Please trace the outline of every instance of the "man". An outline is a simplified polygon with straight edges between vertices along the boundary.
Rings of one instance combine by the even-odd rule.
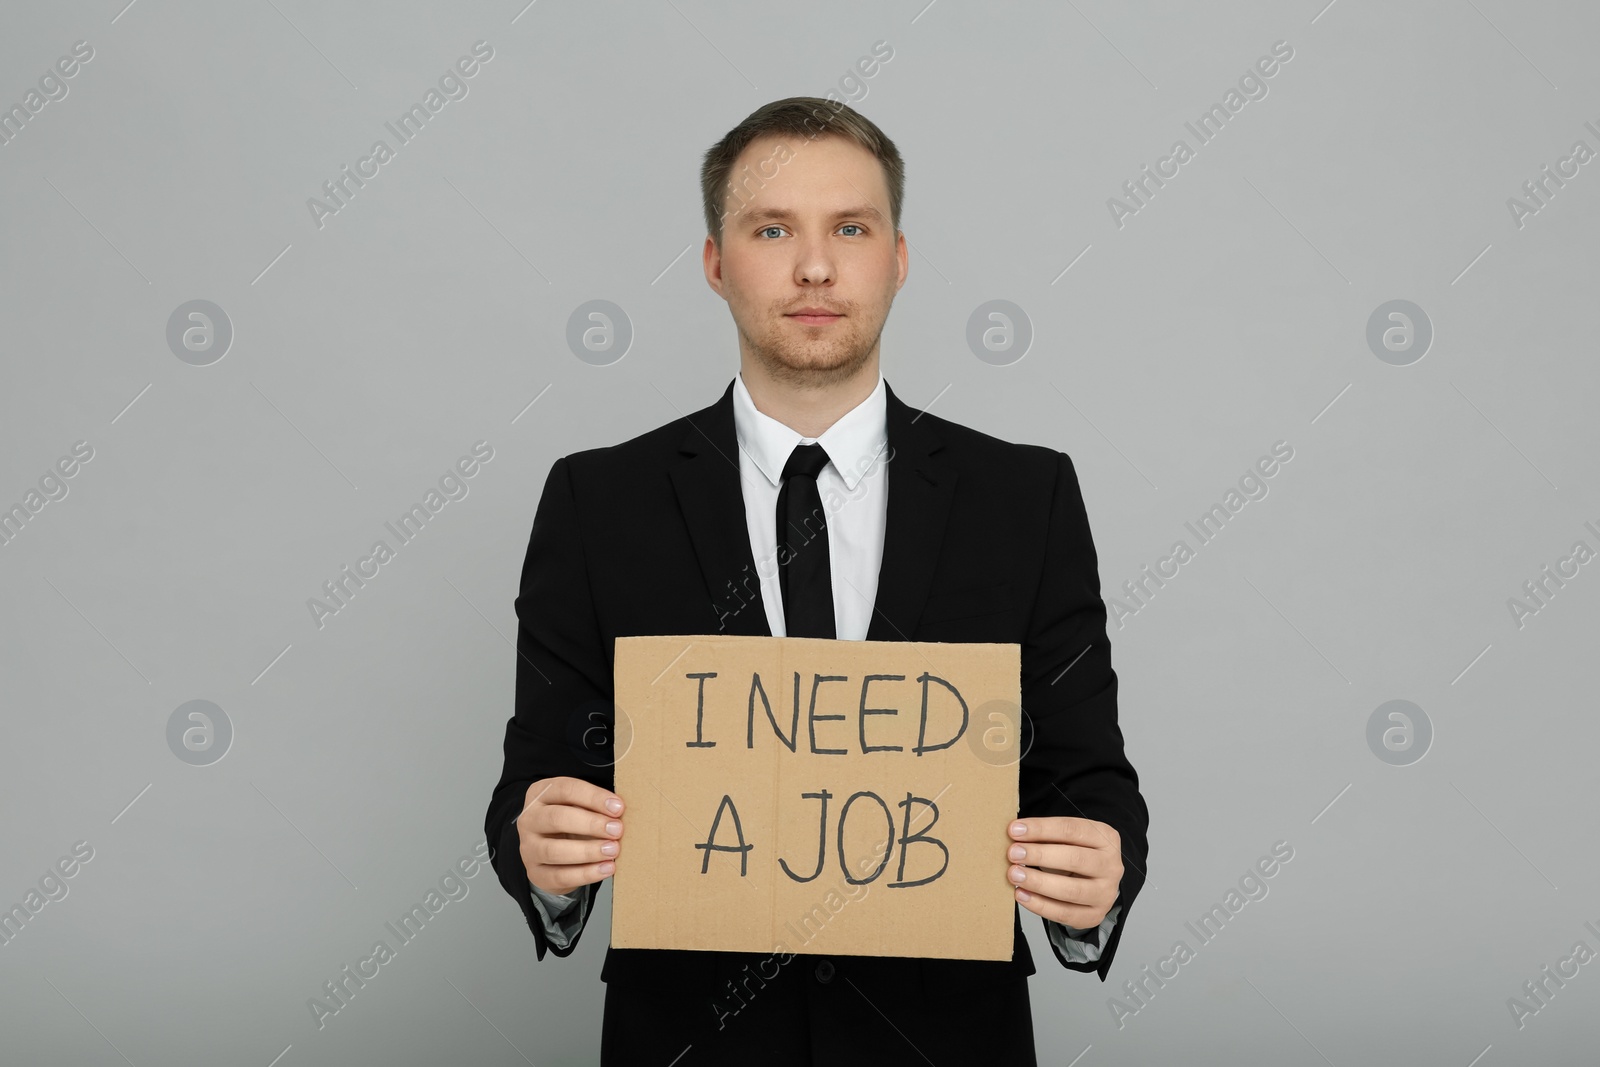
[[[539,957],[573,951],[602,881],[626,861],[626,798],[611,792],[613,640],[626,635],[721,633],[853,639],[1020,643],[1025,752],[1019,770],[1020,817],[1004,829],[1012,843],[994,858],[995,881],[1008,880],[1021,907],[1040,916],[1059,962],[1104,978],[1144,875],[1149,814],[1123,747],[1095,553],[1075,470],[1067,455],[1041,446],[1012,444],[905,405],[879,373],[879,335],[909,266],[899,219],[905,176],[899,152],[875,125],[846,105],[795,97],[761,107],[708,151],[702,169],[706,280],[728,304],[740,338],[740,372],[717,403],[619,445],[571,454],[553,464],[537,512],[520,584],[516,712],[506,726],[504,769],[484,825],[495,870],[528,919]],[[1009,962],[874,956],[733,953],[607,948],[602,1063],[665,1064],[1035,1063],[1027,976],[1036,973],[1018,914]]]

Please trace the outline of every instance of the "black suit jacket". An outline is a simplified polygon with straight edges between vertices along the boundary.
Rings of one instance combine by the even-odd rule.
[[[1021,816],[1083,816],[1117,828],[1124,859],[1119,916],[1097,962],[1075,965],[1052,948],[1063,967],[1107,975],[1146,869],[1148,813],[1117,722],[1117,691],[1091,533],[1071,458],[1057,450],[1001,440],[905,405],[887,385],[888,483],[886,541],[868,640],[1020,643],[1022,700],[1031,731],[1020,768],[1019,807]],[[550,945],[533,904],[515,823],[531,781],[563,774],[612,788],[610,735],[614,639],[627,635],[727,633],[770,637],[746,526],[730,384],[718,402],[618,445],[574,453],[553,463],[537,509],[515,606],[519,621],[515,713],[506,726],[503,773],[487,810],[485,832],[497,876],[528,919],[539,958],[573,952]],[[1017,909],[1011,961],[833,956],[831,974],[845,979],[916,1048],[962,1040],[949,1016],[987,991],[1022,988],[1007,1019],[955,1020],[969,1032],[1029,1023],[1025,977],[1036,972]],[[601,975],[607,986],[607,1041],[616,1044],[612,1013],[638,1021],[670,991],[707,1002],[730,992],[766,954],[608,948]],[[833,1026],[812,1031],[812,1048],[836,1035],[860,1056],[869,1049]],[[788,968],[810,977],[817,957],[798,954]],[[816,1062],[850,1062],[844,1053],[817,1050]],[[997,1048],[988,1036],[977,1047],[992,1059]],[[591,911],[599,883],[584,888]]]

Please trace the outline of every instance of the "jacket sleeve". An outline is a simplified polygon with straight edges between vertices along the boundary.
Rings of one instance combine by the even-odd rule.
[[[1117,678],[1112,666],[1104,603],[1101,599],[1097,557],[1075,469],[1069,456],[1058,451],[1044,565],[1022,653],[1022,693],[1027,747],[1019,773],[1019,812],[1022,817],[1073,816],[1101,821],[1115,827],[1120,837],[1124,870],[1116,903],[1102,925],[1098,958],[1075,959],[1076,953],[1064,953],[1055,936],[1048,938],[1060,963],[1071,970],[1096,971],[1104,982],[1133,904],[1145,880],[1149,812],[1138,788],[1138,776],[1125,754],[1117,713]]]
[[[586,885],[572,894],[580,897],[579,920],[565,945],[550,937],[543,914],[535,904],[522,858],[516,820],[524,806],[527,790],[534,781],[561,775],[579,778],[612,789],[613,690],[609,662],[595,611],[569,457],[553,463],[537,509],[515,604],[518,625],[514,713],[505,726],[503,771],[487,809],[485,828],[491,862],[503,887],[518,904],[536,941],[536,958],[542,961],[547,951],[566,957],[575,949],[586,917],[591,913],[600,883]]]

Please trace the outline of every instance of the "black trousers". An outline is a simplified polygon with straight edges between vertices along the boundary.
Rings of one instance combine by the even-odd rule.
[[[1006,965],[981,966],[983,977],[973,982],[971,962],[885,957],[793,955],[779,965],[776,956],[740,953],[670,953],[688,965],[673,973],[612,975],[607,979],[601,1049],[602,1067],[709,1067],[723,1065],[786,1067],[929,1064],[939,1067],[997,1063],[1013,1067],[1036,1067],[1036,1059],[1027,978]]]

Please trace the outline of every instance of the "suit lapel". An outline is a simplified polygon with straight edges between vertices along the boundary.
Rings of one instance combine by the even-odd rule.
[[[771,637],[746,527],[731,382],[718,402],[687,417],[690,427],[678,445],[682,459],[669,473],[712,604],[711,624],[705,632]],[[897,397],[885,381],[889,475],[885,541],[868,640],[909,641],[930,591],[933,573],[943,541],[956,481],[956,472],[934,457],[943,444],[927,421]]]
[[[889,470],[885,539],[877,593],[866,639],[881,641],[911,641],[932,584],[934,570],[942,547],[957,479],[956,472],[934,456],[943,446],[928,420],[917,417],[922,414],[899,399],[885,381]]]
[[[724,633],[747,636],[771,636],[751,548],[740,479],[740,457],[733,414],[733,382],[716,403],[687,417],[690,427],[678,446],[682,459],[670,472],[679,505],[693,544],[697,560],[711,598],[712,614],[704,633]]]

